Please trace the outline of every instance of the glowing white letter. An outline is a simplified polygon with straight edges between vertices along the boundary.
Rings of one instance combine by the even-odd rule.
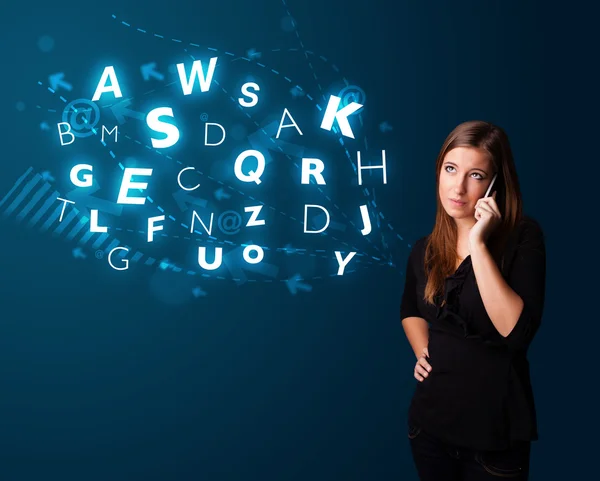
[[[310,175],[313,175],[318,185],[325,185],[326,183],[322,175],[324,168],[324,163],[320,159],[304,158],[302,159],[301,180],[302,184],[310,184]]]
[[[264,257],[264,251],[260,246],[256,245],[249,245],[244,248],[243,253],[243,257],[246,262],[250,264],[257,264],[261,262]],[[258,255],[254,258],[249,256],[250,251],[255,251]]]
[[[368,235],[371,231],[372,228],[367,205],[360,205],[360,210],[362,218],[364,224],[364,228],[360,231],[364,236]]]
[[[360,151],[357,151],[358,176],[359,180],[359,185],[362,185],[362,169],[383,169],[383,183],[385,184],[387,183],[386,168],[386,161],[385,150],[382,150],[382,165],[378,166],[361,166],[361,158]]]
[[[89,187],[93,185],[92,165],[84,164],[78,164],[73,167],[70,172],[70,179],[73,184],[78,187]],[[81,170],[89,170],[90,174],[85,174],[81,177],[83,177],[83,181],[79,180],[77,176]]]
[[[200,83],[201,91],[205,92],[209,90],[218,57],[214,57],[210,59],[208,71],[206,78],[204,77],[204,73],[202,69],[202,65],[200,60],[195,60],[192,65],[192,70],[189,79],[186,78],[185,68],[183,63],[176,64],[182,88],[184,95],[190,95],[192,92],[196,77],[198,77]]]
[[[59,220],[59,222],[62,222],[63,215],[65,210],[66,206],[67,203],[76,204],[74,203],[76,202],[65,199],[63,199],[59,197],[57,197],[57,200],[60,200],[64,202],[63,206]]]
[[[114,251],[121,250],[129,251],[127,248],[123,247],[115,247],[115,248],[111,250],[108,256],[108,260],[109,264],[113,269],[118,270],[124,270],[128,269],[129,263],[129,261],[130,260],[126,259],[122,262],[125,264],[125,267],[119,268],[113,265],[111,261],[111,257]]]
[[[160,107],[154,109],[148,113],[146,120],[148,127],[154,131],[166,134],[166,138],[160,139],[151,138],[152,146],[155,148],[167,148],[176,144],[179,139],[180,134],[178,128],[173,124],[162,122],[159,118],[162,116],[174,117],[173,110],[169,107]]]
[[[276,135],[276,139],[278,139],[282,128],[292,127],[296,127],[301,136],[303,134],[296,123],[287,109],[286,107],[283,112],[282,116],[278,130]],[[291,124],[283,125],[283,121],[286,113],[292,122]]]
[[[355,256],[356,252],[350,252],[346,258],[347,259],[342,259],[341,254],[341,252],[335,250],[335,254],[338,261],[339,266],[337,274],[339,276],[343,275],[345,267],[354,256]]]
[[[153,233],[157,231],[162,231],[164,227],[163,225],[155,226],[154,223],[156,221],[164,221],[166,216],[162,215],[160,216],[159,216],[148,218],[148,223],[147,242],[153,242],[153,237],[154,237]]]
[[[222,262],[222,247],[215,247],[215,259],[211,265],[206,262],[206,247],[202,246],[199,246],[198,251],[198,262],[201,267],[206,270],[215,270],[219,268]]]
[[[249,87],[257,91],[260,91],[260,87],[256,83],[252,82],[248,82],[243,85],[241,91],[242,89],[242,94],[253,99],[249,102],[242,98],[238,98],[240,105],[244,107],[252,107],[258,104],[258,96],[254,93],[248,91]]]
[[[103,124],[102,128],[102,132],[101,139],[103,143],[104,141],[104,133],[106,129],[106,131],[108,135],[111,135],[114,130],[115,134],[115,143],[117,143],[118,137],[118,126],[116,126],[110,131],[109,132]]]
[[[330,221],[330,216],[328,211],[324,207],[317,205],[305,205],[304,218],[304,233],[320,233],[326,230],[329,225]],[[315,231],[311,231],[307,230],[307,211],[308,207],[312,207],[319,208],[325,212],[326,216],[327,219],[326,224],[321,230]]]
[[[200,217],[196,212],[197,211],[193,211],[191,226],[190,233],[194,233],[194,221],[196,217],[200,222],[209,236],[211,235],[214,213],[211,213],[209,228],[207,228],[203,221]]]
[[[249,206],[244,208],[245,212],[252,212],[252,214],[246,225],[247,227],[254,226],[265,225],[265,220],[258,220],[257,218],[263,206],[261,205],[257,205],[259,206]]]
[[[104,70],[95,92],[92,101],[95,101],[99,100],[102,94],[108,92],[115,92],[115,98],[121,98],[122,94],[119,85],[113,66],[107,66]],[[111,85],[107,87],[106,82],[110,76]]]
[[[234,169],[235,174],[238,179],[244,182],[254,182],[257,184],[261,183],[260,177],[262,176],[265,166],[265,159],[262,153],[256,150],[246,150],[239,155],[236,159]],[[249,175],[242,172],[242,165],[245,159],[251,156],[257,157],[258,165],[256,171],[249,171]]]
[[[224,127],[221,125],[217,123],[211,123],[207,122],[205,125],[205,146],[217,146],[221,144],[222,144],[226,137],[226,133]],[[209,125],[218,126],[222,131],[222,139],[217,143],[208,143],[208,127]]]
[[[336,111],[342,98],[332,95],[331,95],[320,128],[330,131],[333,125],[333,121],[337,119],[341,132],[346,137],[354,138],[353,133],[348,121],[347,117],[364,106],[363,105],[355,102],[350,103],[340,110]]]
[[[151,176],[153,169],[139,168],[125,168],[117,202],[119,204],[134,204],[141,205],[145,204],[146,197],[127,197],[128,190],[132,188],[142,189],[142,190],[146,189],[148,184],[145,182],[132,182],[131,179],[133,175]]]
[[[61,144],[61,146],[68,145],[74,142],[75,138],[74,134],[72,133],[71,132],[71,127],[69,123],[65,122],[61,122],[57,124],[57,126],[58,130]],[[63,136],[66,135],[71,135],[72,138],[70,142],[64,143],[63,140]],[[64,132],[61,131],[61,125],[66,125],[68,129]]]
[[[107,227],[105,226],[98,226],[98,210],[96,209],[90,209],[90,232],[101,233],[106,233],[107,231]]]
[[[186,167],[180,171],[177,178],[178,184],[181,188],[182,189],[186,191],[192,191],[196,189],[201,185],[199,184],[198,183],[195,187],[191,188],[187,188],[182,185],[180,178],[182,173],[187,170],[194,170],[194,167]]]

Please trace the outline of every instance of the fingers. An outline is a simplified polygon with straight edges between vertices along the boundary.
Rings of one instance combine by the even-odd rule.
[[[429,371],[431,371],[431,366],[428,361],[429,356],[428,347],[424,347],[423,350],[424,357],[423,355],[419,360],[423,366],[424,367]]]
[[[499,218],[503,217],[502,216],[498,207],[497,204],[493,203],[490,203],[488,204]]]
[[[422,381],[429,375],[429,371],[420,363],[418,361],[415,367],[414,374],[414,375],[417,380]]]
[[[428,376],[432,369],[430,364],[426,360],[425,356],[421,356],[417,361],[414,371],[414,376],[417,380],[422,381]]]
[[[476,205],[476,209],[477,208],[481,206],[489,207],[497,216],[501,217],[501,215],[499,209],[497,205],[494,197],[489,197],[485,198],[481,198],[477,201]],[[495,196],[495,191],[494,194]]]
[[[494,218],[501,219],[501,216],[499,212],[493,210],[493,208],[488,204],[484,202],[480,202],[477,206],[475,210],[475,217],[479,220],[483,216],[488,216]]]
[[[476,210],[482,211],[480,213],[486,212],[492,215],[495,215],[495,213],[487,204],[483,203],[480,203],[476,208]]]
[[[422,382],[428,374],[424,368],[423,368],[418,364],[416,364],[414,372],[414,376],[418,381]]]
[[[424,356],[423,356],[419,358],[418,363],[421,366],[429,372],[431,372],[432,368],[431,366]]]

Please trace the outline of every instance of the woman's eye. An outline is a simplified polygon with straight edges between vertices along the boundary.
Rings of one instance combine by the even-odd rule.
[[[481,174],[474,172],[473,175],[479,176],[475,178],[477,179],[475,180],[484,180]],[[445,166],[445,172],[451,172],[447,169],[454,169],[454,167],[450,165]]]

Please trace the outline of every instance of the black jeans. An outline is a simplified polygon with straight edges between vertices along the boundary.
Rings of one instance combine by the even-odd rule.
[[[501,451],[479,451],[461,447],[457,447],[442,441],[424,431],[419,427],[409,425],[408,436],[415,465],[421,481],[486,481],[508,478],[519,481],[527,481],[529,473],[530,448],[531,442],[523,442],[509,450]]]

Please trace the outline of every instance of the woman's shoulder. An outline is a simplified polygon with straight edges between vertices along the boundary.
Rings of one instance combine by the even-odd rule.
[[[544,233],[541,225],[539,221],[532,217],[528,215],[523,215],[520,221],[515,230],[518,238],[519,244],[526,242],[532,241],[539,242],[543,242],[544,238]]]
[[[504,257],[508,256],[509,259],[514,257],[516,253],[523,250],[532,250],[540,252],[545,252],[545,243],[543,230],[541,224],[537,220],[530,216],[524,215],[510,235],[505,246]]]
[[[421,261],[424,257],[426,245],[429,235],[424,236],[419,238],[413,243],[410,255],[411,258],[415,260]]]
[[[430,235],[429,234],[422,237],[418,238],[415,242],[413,246],[413,250],[417,250],[417,251],[425,249],[427,241]]]

